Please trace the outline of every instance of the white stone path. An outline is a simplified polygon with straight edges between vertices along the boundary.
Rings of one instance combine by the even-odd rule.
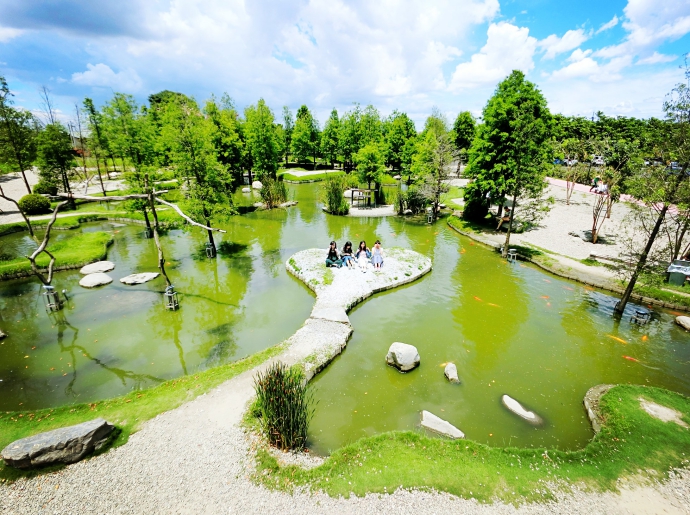
[[[680,477],[659,486],[623,488],[623,494],[594,494],[577,492],[562,496],[558,503],[524,505],[519,508],[499,503],[487,506],[441,493],[399,490],[389,495],[372,494],[361,498],[333,498],[321,493],[299,492],[292,494],[268,490],[253,483],[248,477],[247,466],[254,458],[247,439],[239,426],[245,407],[253,395],[253,377],[265,364],[232,379],[206,394],[151,420],[123,446],[53,473],[0,485],[0,513],[4,514],[252,514],[256,513],[305,514],[335,513],[342,514],[466,513],[470,514],[549,513],[588,514],[611,513],[688,513],[690,509],[689,477]],[[326,270],[324,266],[326,250],[315,249],[297,253],[286,265],[289,271],[305,281],[318,295],[311,316],[289,340],[289,348],[277,358],[289,364],[307,361],[307,373],[312,374],[341,350],[352,331],[345,311],[376,292],[414,280],[430,270],[431,260],[410,251],[388,250],[383,271]]]

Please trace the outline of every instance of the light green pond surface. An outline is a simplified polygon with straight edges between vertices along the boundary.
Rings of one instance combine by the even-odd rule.
[[[359,438],[385,431],[418,428],[420,410],[426,409],[458,426],[469,438],[494,445],[538,446],[572,448],[584,445],[592,434],[581,403],[587,388],[600,383],[652,384],[690,395],[690,336],[673,324],[673,315],[656,311],[653,321],[642,328],[630,324],[628,315],[618,324],[611,316],[615,298],[557,278],[528,265],[505,263],[498,255],[455,233],[441,221],[433,226],[403,218],[347,218],[325,215],[317,204],[319,185],[290,186],[291,193],[299,203],[298,207],[235,217],[222,225],[229,232],[218,236],[221,255],[215,261],[202,257],[205,232],[172,230],[163,240],[172,281],[180,292],[181,311],[165,312],[161,298],[162,280],[135,287],[122,286],[117,279],[131,273],[155,270],[155,246],[141,236],[142,226],[114,227],[107,223],[83,225],[81,230],[118,230],[107,258],[115,262],[114,284],[93,291],[78,287],[78,272],[57,273],[56,288],[69,290],[69,308],[49,318],[42,307],[37,280],[0,282],[0,327],[11,335],[0,346],[0,410],[27,409],[100,399],[242,357],[282,341],[295,332],[309,315],[314,299],[307,289],[285,271],[284,263],[295,251],[336,242],[382,239],[384,247],[407,247],[431,257],[434,271],[413,284],[370,298],[349,314],[355,332],[344,353],[313,380],[318,403],[310,432],[310,446],[322,454]],[[394,340],[416,345],[421,355],[421,367],[404,375],[385,365],[386,350]],[[507,411],[499,401],[505,392],[542,416],[546,424],[535,428]],[[463,384],[451,385],[443,378],[443,363],[455,362]],[[28,245],[24,233],[0,238],[4,250]]]

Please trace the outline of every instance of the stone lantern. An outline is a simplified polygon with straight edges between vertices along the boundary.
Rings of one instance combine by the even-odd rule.
[[[169,310],[177,310],[179,307],[179,302],[177,293],[174,289],[174,285],[168,285],[164,293],[165,307]]]

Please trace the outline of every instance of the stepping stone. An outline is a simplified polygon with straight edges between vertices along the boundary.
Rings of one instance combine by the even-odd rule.
[[[506,408],[507,408],[512,412],[517,415],[531,423],[537,425],[541,424],[543,421],[540,417],[533,412],[532,411],[528,411],[516,400],[507,395],[503,395],[502,402]]]
[[[115,268],[115,264],[109,261],[99,261],[85,266],[80,269],[80,273],[84,275],[98,273],[102,273],[106,272],[111,271]]]
[[[439,434],[455,439],[461,439],[465,437],[465,434],[455,426],[433,414],[425,410],[423,410],[421,414],[421,423],[422,427]]]
[[[676,324],[677,324],[687,331],[690,331],[690,317],[686,316],[677,316],[675,320]]]
[[[120,282],[129,285],[143,284],[156,278],[161,274],[158,273],[147,272],[143,273],[132,274],[127,276],[120,279]]]
[[[448,363],[444,370],[444,374],[447,379],[452,383],[459,383],[460,381],[459,379],[456,365],[452,363]]]
[[[252,188],[255,189],[260,190],[263,186],[263,184],[259,181],[258,180],[252,182]]]
[[[386,357],[386,360],[388,364],[396,368],[402,372],[407,372],[419,366],[420,362],[420,357],[416,347],[408,344],[398,342],[394,342],[390,347]]]
[[[242,189],[242,193],[249,193],[251,192],[251,188],[249,187],[243,187]]]
[[[113,281],[112,277],[111,277],[104,273],[92,273],[84,277],[79,281],[79,285],[86,288],[93,288],[98,286],[107,285]]]
[[[115,427],[100,417],[91,421],[42,433],[15,441],[3,449],[0,455],[7,465],[19,469],[27,470],[58,463],[70,464],[79,461],[88,454],[101,448],[108,440]]]

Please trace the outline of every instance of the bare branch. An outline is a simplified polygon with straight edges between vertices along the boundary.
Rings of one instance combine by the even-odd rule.
[[[50,285],[52,280],[53,268],[55,262],[55,258],[46,248],[49,241],[50,233],[51,229],[57,218],[57,214],[60,208],[70,202],[67,200],[57,204],[54,209],[52,217],[46,228],[46,231],[43,240],[39,246],[30,256],[26,256],[29,261],[30,261],[33,272],[45,285]],[[48,266],[48,278],[46,279],[41,275],[36,264],[36,258],[44,251],[51,259]]]
[[[226,233],[226,231],[221,229],[209,227],[198,223],[194,221],[189,217],[183,213],[179,207],[173,204],[156,197],[153,198],[158,202],[168,206],[172,208],[181,216],[185,219],[191,224],[207,230],[220,232],[221,233]],[[154,192],[154,194],[161,193],[159,192]]]
[[[147,199],[149,195],[143,194],[132,194],[120,196],[96,197],[91,196],[87,195],[82,195],[71,193],[58,193],[57,196],[70,199],[76,199],[88,201],[104,201],[108,202],[113,201],[122,201],[136,199]],[[168,191],[166,190],[155,193],[165,193]]]
[[[5,195],[1,185],[0,186],[0,198],[5,200],[14,204],[19,212],[23,218],[28,228],[31,237],[35,239],[33,228],[28,218],[19,206],[18,202],[14,199]]]

